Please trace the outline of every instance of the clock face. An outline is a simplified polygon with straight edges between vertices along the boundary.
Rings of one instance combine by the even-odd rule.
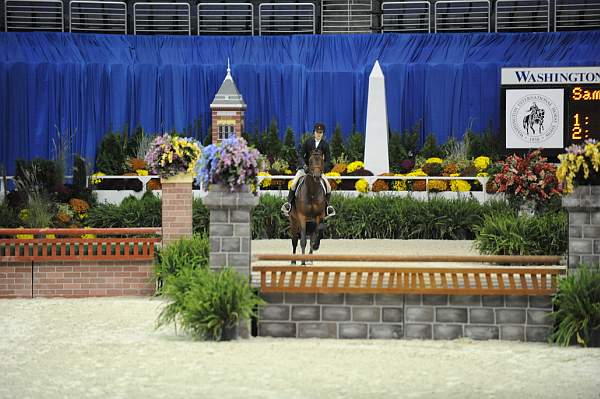
[[[579,143],[587,139],[600,139],[600,85],[581,85],[577,86],[572,86],[568,92],[566,116],[568,139],[568,143]]]

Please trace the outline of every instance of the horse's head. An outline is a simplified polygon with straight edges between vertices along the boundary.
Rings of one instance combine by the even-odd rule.
[[[319,178],[323,172],[324,166],[324,156],[322,151],[318,150],[312,150],[309,160],[309,174],[314,178]]]

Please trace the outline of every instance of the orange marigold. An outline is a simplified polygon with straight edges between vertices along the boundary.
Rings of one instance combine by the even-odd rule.
[[[444,176],[451,176],[449,175],[454,174],[458,173],[458,165],[455,163],[449,163],[449,164],[445,166],[443,172]]]
[[[83,213],[90,209],[90,205],[84,200],[76,198],[72,198],[69,202],[70,207],[76,212],[79,213]]]
[[[429,191],[435,192],[446,191],[448,188],[447,182],[443,180],[430,180],[428,184],[428,187]]]
[[[373,183],[372,188],[372,192],[389,191],[389,184],[384,180],[377,180]]]
[[[331,179],[332,180],[328,180],[331,187],[332,192],[333,191],[337,190],[338,186],[337,182],[335,180]]]
[[[347,164],[343,163],[338,163],[340,164],[336,164],[332,169],[331,172],[335,172],[340,174],[341,175],[345,173],[347,168]]]
[[[67,223],[71,222],[71,216],[63,212],[58,212],[56,218],[61,222],[66,224]]]
[[[137,158],[130,158],[128,162],[129,169],[132,171],[148,169],[148,167],[145,161],[145,160]]]
[[[424,180],[413,180],[412,183],[412,191],[426,191],[426,181]]]
[[[154,178],[153,177],[146,185],[146,190],[151,190],[149,191],[156,190],[161,190],[162,188],[160,181],[160,179]]]

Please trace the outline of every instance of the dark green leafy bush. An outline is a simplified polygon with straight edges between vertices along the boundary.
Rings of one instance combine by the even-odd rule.
[[[600,347],[600,270],[597,265],[593,269],[581,264],[578,269],[559,281],[558,291],[553,300],[553,304],[557,309],[552,315],[556,322],[555,330],[550,338],[552,341],[564,346],[577,343],[583,346],[593,346]]]
[[[209,260],[209,253],[210,251],[208,238],[203,235],[195,235],[191,238],[182,238],[156,251],[156,258],[154,271],[154,275],[160,290],[167,276],[178,274],[181,269],[188,268],[193,269],[199,267],[207,267]]]
[[[110,204],[105,203],[94,206],[88,212],[87,224],[89,227],[104,228],[129,227],[160,227],[162,222],[161,217],[162,213],[161,204],[161,199],[155,196],[150,192],[146,192],[140,200],[132,196],[125,198],[120,205]]]
[[[485,218],[482,225],[476,231],[475,246],[482,254],[505,255],[562,255],[566,252],[568,243],[568,225],[566,211],[542,214],[531,217],[518,217],[513,213],[493,214]]]
[[[157,321],[158,327],[173,322],[179,322],[185,331],[189,332],[195,338],[214,340],[226,339],[226,331],[236,328],[240,320],[248,320],[255,315],[255,309],[264,303],[254,292],[250,286],[246,277],[229,268],[225,268],[217,272],[204,268],[198,268],[191,270],[185,267],[179,274],[170,276],[166,282],[164,293],[171,301],[162,311]]]
[[[17,213],[15,209],[9,206],[8,202],[2,202],[0,198],[0,227],[5,228],[14,228],[19,227],[19,221]]]

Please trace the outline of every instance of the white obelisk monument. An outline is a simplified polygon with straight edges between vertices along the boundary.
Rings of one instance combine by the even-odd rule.
[[[368,99],[365,140],[365,150],[364,157],[365,169],[369,170],[376,175],[389,171],[388,138],[388,125],[386,105],[385,83],[384,76],[377,60],[374,65],[369,78]]]

